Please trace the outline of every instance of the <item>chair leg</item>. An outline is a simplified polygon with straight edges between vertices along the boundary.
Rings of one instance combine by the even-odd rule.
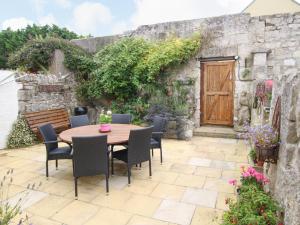
[[[154,151],[152,147],[152,158],[154,155]]]
[[[58,168],[58,159],[56,159],[56,171]]]
[[[111,155],[111,173],[113,176],[114,172],[114,164],[113,155]]]
[[[108,179],[110,175],[110,168],[109,161],[109,157],[108,155],[107,161],[107,165],[108,175]]]
[[[78,178],[76,177],[74,178],[75,190],[75,198],[77,199],[78,198],[78,194],[77,181]]]
[[[127,165],[128,173],[128,185],[130,185],[131,181],[130,179],[131,175],[131,166],[129,165]]]
[[[72,158],[72,163],[73,175],[75,170],[74,160]]]
[[[113,175],[114,174],[114,170],[113,157],[113,151],[114,145],[111,145],[111,174]]]
[[[151,157],[149,160],[149,174],[150,178],[152,176],[152,172],[151,161]]]
[[[106,174],[106,191],[108,195],[109,192],[109,174],[110,173]]]
[[[160,157],[161,165],[163,162],[162,151],[162,147],[160,147]]]
[[[48,160],[46,160],[46,177],[50,176],[49,175],[48,166]]]

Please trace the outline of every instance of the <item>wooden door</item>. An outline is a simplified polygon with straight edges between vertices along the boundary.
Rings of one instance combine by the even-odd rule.
[[[233,126],[233,93],[234,85],[233,81],[234,75],[234,61],[220,61],[216,62],[205,62],[201,63],[201,125],[204,124],[222,125]]]

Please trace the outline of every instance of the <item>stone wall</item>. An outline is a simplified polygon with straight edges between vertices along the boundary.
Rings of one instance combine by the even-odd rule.
[[[276,95],[280,95],[282,99],[281,112],[281,144],[279,154],[279,159],[277,164],[269,164],[265,165],[265,172],[269,177],[271,181],[269,188],[281,205],[285,210],[285,224],[294,225],[300,224],[300,72],[298,75],[291,77],[285,77],[278,82],[277,87],[275,91]]]
[[[123,36],[117,35],[112,36],[96,37],[85,39],[76,39],[72,40],[72,42],[80,46],[88,51],[92,53],[94,53],[99,50],[105,46],[114,42],[120,39]]]
[[[77,107],[77,102],[74,89],[75,85],[75,81],[72,74],[67,75],[37,74],[18,74],[17,78],[17,82],[21,84],[22,88],[18,90],[18,99],[19,111],[20,113],[37,111],[50,109],[61,108],[67,108],[71,112],[76,105]]]
[[[160,40],[175,35],[181,37],[188,37],[194,33],[199,32],[203,34],[205,38],[199,52],[198,57],[206,58],[217,57],[238,56],[235,69],[234,118],[234,125],[237,130],[240,113],[240,98],[244,92],[253,97],[255,86],[259,81],[267,79],[273,79],[280,80],[282,76],[292,76],[298,71],[300,51],[299,39],[300,13],[294,14],[281,14],[268,16],[252,17],[248,14],[240,14],[192,20],[163,23],[151,25],[145,25],[123,35],[142,37],[149,40]],[[188,98],[192,99],[191,103],[195,110],[193,117],[193,121],[196,127],[200,127],[200,79],[201,73],[200,62],[194,58],[189,63],[174,71],[173,76],[179,80],[192,78],[196,81],[192,92]],[[93,51],[97,48],[88,46],[96,46],[101,49],[107,42],[107,37],[100,37],[91,39],[83,39],[74,43]],[[118,39],[121,36],[116,36],[115,38],[109,37],[110,43]]]

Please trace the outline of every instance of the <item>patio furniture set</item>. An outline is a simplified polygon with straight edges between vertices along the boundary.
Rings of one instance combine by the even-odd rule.
[[[110,173],[114,175],[114,158],[122,161],[127,164],[128,184],[131,184],[131,168],[135,165],[141,167],[141,163],[149,161],[149,176],[152,176],[151,163],[151,150],[153,155],[153,149],[157,148],[160,149],[160,159],[162,164],[162,148],[161,141],[166,121],[164,118],[157,116],[154,118],[153,125],[146,127],[142,127],[131,124],[132,115],[126,114],[112,114],[111,131],[106,133],[99,133],[99,125],[90,125],[87,115],[74,116],[70,118],[71,129],[66,130],[57,135],[53,125],[51,123],[41,124],[38,127],[46,148],[46,176],[49,177],[48,160],[56,160],[56,168],[58,168],[58,159],[72,159],[75,193],[75,198],[78,198],[78,193],[77,182],[79,177],[104,174],[106,178],[106,192],[109,193],[109,179]],[[122,146],[123,150],[113,150],[116,145]],[[61,147],[57,144],[62,141],[68,145]]]

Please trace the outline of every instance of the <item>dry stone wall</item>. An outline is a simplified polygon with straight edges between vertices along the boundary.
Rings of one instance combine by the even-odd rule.
[[[73,75],[69,73],[69,76],[48,74],[18,74],[17,79],[16,79],[18,83],[22,84],[22,88],[18,90],[18,97],[19,111],[20,113],[37,111],[50,109],[61,108],[66,108],[71,111],[77,104],[77,102],[74,89],[75,85],[75,81]]]

